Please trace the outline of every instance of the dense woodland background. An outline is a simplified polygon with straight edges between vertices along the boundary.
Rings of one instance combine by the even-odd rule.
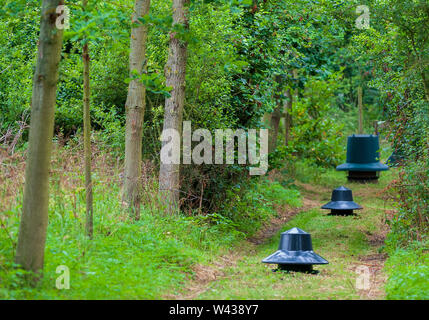
[[[425,0],[320,1],[310,0],[194,0],[185,5],[187,24],[174,24],[171,0],[151,1],[149,13],[131,23],[135,1],[64,1],[70,9],[70,29],[64,30],[56,98],[53,150],[50,175],[49,221],[45,260],[45,276],[36,288],[27,285],[22,276],[26,271],[15,267],[14,260],[23,201],[24,171],[27,154],[33,85],[37,56],[42,1],[0,0],[0,222],[0,298],[51,298],[57,296],[52,286],[56,265],[69,264],[86,279],[94,272],[107,275],[120,274],[122,280],[105,286],[106,278],[79,282],[80,298],[125,297],[132,296],[118,283],[141,282],[136,297],[160,298],[151,287],[156,282],[159,289],[180,282],[194,263],[209,260],[208,250],[216,252],[252,235],[274,214],[268,203],[279,201],[292,206],[299,206],[300,194],[294,183],[298,180],[320,184],[345,159],[346,136],[358,132],[358,90],[363,92],[363,132],[371,134],[377,121],[382,143],[382,162],[393,152],[399,159],[380,196],[394,203],[394,214],[388,218],[390,229],[384,247],[392,262],[387,285],[387,298],[427,298],[428,279],[427,240],[429,212],[429,3]],[[171,43],[175,37],[187,45],[183,121],[192,120],[192,129],[270,128],[269,177],[250,177],[246,165],[181,165],[180,170],[180,195],[178,213],[166,216],[163,197],[158,198],[161,138],[168,99],[173,99],[165,73]],[[124,179],[127,103],[130,83],[142,83],[144,101],[139,190],[137,195],[127,198]],[[91,140],[93,199],[93,240],[88,239],[87,203],[84,163],[84,58],[89,57],[90,104]],[[142,72],[130,72],[130,36],[139,27],[148,31]],[[356,28],[356,9],[361,4],[370,8],[370,28]],[[410,266],[395,273],[395,262],[409,258]],[[411,283],[418,287],[411,293],[407,290]],[[90,287],[99,286],[99,295]],[[166,277],[173,269],[177,274]]]

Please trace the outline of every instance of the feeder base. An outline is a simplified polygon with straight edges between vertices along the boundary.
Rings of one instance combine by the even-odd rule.
[[[279,264],[278,267],[279,270],[287,271],[302,272],[313,272],[313,268],[312,265],[305,265],[283,264]]]
[[[379,178],[379,171],[348,171],[348,181],[352,182],[367,183],[377,183]]]
[[[333,209],[330,211],[332,212],[327,215],[336,216],[344,216],[357,215],[352,211],[354,210],[337,210]]]

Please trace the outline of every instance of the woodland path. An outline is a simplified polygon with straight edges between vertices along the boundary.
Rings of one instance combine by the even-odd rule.
[[[180,292],[165,297],[169,299],[294,299],[383,299],[385,295],[383,287],[386,279],[383,269],[386,255],[380,251],[389,228],[385,223],[386,216],[393,213],[387,202],[381,198],[382,184],[343,184],[353,190],[354,200],[363,206],[363,210],[357,210],[358,216],[328,216],[326,211],[319,208],[330,199],[332,188],[326,186],[296,183],[303,197],[303,207],[291,210],[279,210],[277,217],[254,237],[243,242],[225,255],[219,257],[209,265],[195,265],[194,275]],[[262,264],[261,260],[278,249],[279,233],[293,227],[298,227],[312,234],[313,247],[314,251],[329,261],[327,265],[313,267],[320,272],[316,274],[273,272],[276,266]],[[370,286],[364,290],[356,289],[356,282],[360,274],[358,270],[369,271]]]

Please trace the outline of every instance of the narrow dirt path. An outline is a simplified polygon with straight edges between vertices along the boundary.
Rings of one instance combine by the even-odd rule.
[[[356,202],[365,207],[355,217],[329,217],[320,207],[330,199],[332,189],[328,187],[297,182],[303,198],[303,207],[294,209],[280,208],[277,217],[255,235],[209,265],[195,265],[194,270],[195,275],[179,295],[168,295],[164,298],[182,300],[205,299],[384,299],[383,286],[386,280],[383,271],[385,255],[379,252],[388,230],[384,220],[386,213],[390,210],[380,198],[381,187],[377,185],[352,185],[353,194]],[[315,275],[296,273],[273,272],[274,265],[262,265],[261,260],[277,249],[279,233],[293,226],[297,226],[312,234],[314,250],[331,263],[325,267],[316,267],[321,273]],[[359,277],[369,277],[369,287],[361,288],[357,285]]]

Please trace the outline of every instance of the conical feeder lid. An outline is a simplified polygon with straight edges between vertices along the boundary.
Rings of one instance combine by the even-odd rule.
[[[341,210],[357,210],[362,209],[362,207],[353,201],[352,190],[349,189],[343,186],[333,190],[330,202],[326,204],[321,207],[322,209]]]
[[[264,263],[279,264],[302,265],[325,264],[329,262],[313,252],[311,238],[310,234],[298,228],[293,228],[282,233],[278,250],[263,260],[261,261]]]

